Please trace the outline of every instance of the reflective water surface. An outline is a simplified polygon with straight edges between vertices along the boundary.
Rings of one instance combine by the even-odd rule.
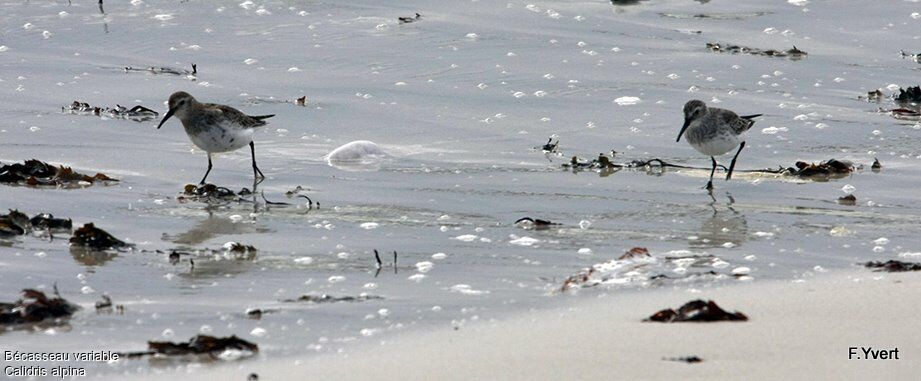
[[[519,311],[556,306],[573,298],[558,293],[564,279],[586,267],[616,259],[631,247],[647,247],[653,256],[715,256],[704,263],[719,276],[672,282],[625,281],[578,291],[576,298],[648,287],[671,287],[684,291],[762,279],[794,279],[850,267],[859,261],[912,257],[919,249],[918,142],[921,128],[917,121],[895,119],[877,109],[899,107],[890,100],[869,102],[856,98],[880,87],[917,85],[920,65],[897,54],[918,46],[918,2],[834,3],[649,1],[627,2],[506,1],[430,2],[172,1],[136,1],[103,5],[49,1],[0,1],[0,159],[4,164],[34,158],[119,178],[119,183],[71,190],[0,186],[1,207],[91,222],[137,247],[132,251],[101,253],[70,247],[64,236],[0,236],[0,296],[12,302],[21,288],[59,289],[64,297],[85,307],[67,325],[3,332],[3,346],[23,350],[143,350],[148,340],[184,341],[195,334],[236,335],[260,344],[260,356],[309,355],[385,340],[401,332],[500,318]],[[257,187],[268,200],[292,205],[266,205],[261,196],[220,206],[177,200],[185,184],[197,181],[207,166],[205,154],[193,147],[175,120],[155,130],[157,120],[140,122],[60,112],[74,100],[105,107],[142,105],[164,113],[166,97],[177,89],[254,114],[277,114],[256,136],[256,154],[267,179]],[[708,170],[626,169],[602,173],[561,169],[571,156],[591,158],[614,149],[617,163],[657,157],[674,164],[707,167],[709,162],[684,142],[675,143],[685,101],[695,98],[745,114],[763,113],[749,133],[738,169],[774,168],[836,157],[868,166],[851,175],[827,181],[805,181],[768,174],[738,172],[730,182],[718,180],[712,197],[703,190]],[[375,141],[389,156],[369,168],[332,168],[322,156],[354,139]],[[209,180],[234,190],[253,187],[248,151],[217,155]],[[802,60],[708,51],[707,41],[767,49],[801,48],[809,54]],[[150,367],[182,365],[133,360],[92,366],[91,374],[148,372]],[[329,304],[283,302],[309,293],[339,296],[375,295],[384,299]],[[512,223],[525,216],[561,223],[540,231],[522,230]],[[95,312],[92,305],[105,294],[126,307],[124,314]],[[231,255],[221,249],[228,240],[257,247],[255,255]],[[536,149],[558,133],[562,155],[547,157]],[[169,67],[187,71],[196,63],[195,77],[123,68]],[[298,185],[321,207],[308,209],[304,199],[284,196]],[[655,270],[671,276],[687,274],[678,263],[667,262]],[[848,207],[835,201],[852,187],[858,204]],[[246,317],[248,307],[267,311],[260,320]],[[418,22],[399,24],[396,17],[423,14]],[[879,173],[868,170],[875,157],[884,165]],[[170,249],[185,253],[170,264]],[[730,276],[744,266],[749,277]],[[380,270],[372,252],[381,252]]]

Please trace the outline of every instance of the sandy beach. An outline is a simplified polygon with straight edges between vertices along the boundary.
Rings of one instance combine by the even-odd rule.
[[[0,366],[84,371],[87,379],[246,379],[253,372],[261,379],[789,379],[910,378],[915,374],[921,342],[914,323],[920,273],[876,273],[855,264],[896,259],[921,266],[921,176],[920,2],[635,0],[449,1],[140,0],[120,1],[0,1],[0,252],[0,353],[135,353],[133,360],[1,360]],[[641,319],[697,298],[749,315],[748,323],[650,324]],[[898,348],[899,360],[849,360],[850,347],[889,351]],[[571,279],[597,285],[572,295],[552,294]],[[662,359],[687,356],[704,360],[692,364]]]
[[[913,379],[918,373],[917,353],[921,353],[921,333],[912,328],[916,318],[912,301],[921,282],[917,274],[887,274],[864,271],[847,271],[798,282],[772,281],[725,287],[694,293],[683,290],[656,290],[607,294],[594,300],[575,301],[570,307],[526,313],[501,321],[472,324],[457,330],[450,328],[409,334],[379,346],[370,344],[336,355],[321,356],[302,361],[295,358],[265,361],[254,360],[222,367],[183,370],[183,379],[242,379],[255,372],[264,380],[291,379],[380,380],[450,380],[673,379],[679,376],[684,379]],[[663,308],[675,308],[694,298],[712,299],[729,311],[737,310],[748,314],[749,322],[691,323],[642,323],[641,319]],[[861,348],[898,349],[898,360],[864,360]],[[696,355],[704,361],[693,364],[663,359]],[[855,359],[848,360],[850,347],[858,347]],[[147,379],[162,379],[162,374]]]

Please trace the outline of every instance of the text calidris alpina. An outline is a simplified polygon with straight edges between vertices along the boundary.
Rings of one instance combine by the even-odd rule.
[[[738,156],[745,145],[742,135],[754,124],[753,118],[763,115],[761,114],[739,116],[732,111],[718,108],[708,108],[704,102],[699,100],[691,100],[685,104],[683,111],[685,119],[676,141],[680,141],[680,137],[684,134],[688,143],[698,151],[711,157],[712,165],[710,178],[705,189],[712,190],[712,180],[717,164],[715,157],[730,152],[738,146],[738,150],[732,160],[728,172],[726,180],[730,179]]]
[[[188,93],[180,91],[172,94],[168,102],[169,110],[160,123],[158,129],[173,115],[180,119],[187,134],[194,145],[207,152],[208,158],[208,168],[200,183],[204,184],[209,173],[212,168],[211,154],[232,151],[249,145],[252,153],[252,164],[256,180],[265,177],[256,165],[254,144],[252,138],[255,128],[267,124],[264,120],[275,115],[249,116],[229,106],[209,103],[201,103]]]

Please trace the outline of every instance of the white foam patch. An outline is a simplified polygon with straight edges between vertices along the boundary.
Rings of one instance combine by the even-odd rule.
[[[639,97],[625,96],[614,99],[614,102],[621,106],[630,105],[634,105],[640,102],[641,100]]]
[[[522,246],[531,246],[535,244],[540,242],[540,240],[530,237],[525,236],[523,237],[517,237],[512,235],[509,237],[513,238],[509,241],[510,244]]]
[[[353,171],[372,170],[377,170],[382,160],[387,157],[386,153],[374,142],[364,140],[360,140],[345,144],[335,149],[324,157],[328,164],[338,169]]]
[[[458,284],[451,287],[450,290],[453,292],[462,294],[467,295],[480,295],[487,294],[490,292],[486,290],[479,290],[473,289],[470,285],[464,284]]]
[[[694,274],[708,274],[710,268],[725,268],[730,264],[717,257],[704,254],[697,254],[687,250],[673,250],[660,257],[651,256],[647,257],[638,257],[612,260],[595,264],[591,267],[591,271],[584,270],[581,274],[581,280],[574,286],[581,287],[589,287],[597,285],[618,286],[649,286],[653,284],[663,275],[667,276],[672,272],[676,278],[672,281],[679,282],[692,282],[707,281],[725,278],[727,274],[720,274],[704,277],[688,276]],[[746,267],[739,267],[741,272],[751,271]]]
[[[431,270],[434,266],[433,262],[427,261],[423,261],[415,264],[415,268],[416,267],[418,272],[422,273],[426,273]]]
[[[466,235],[462,235],[455,237],[454,238],[454,239],[465,242],[471,242],[479,238],[475,235],[469,234],[464,234]]]

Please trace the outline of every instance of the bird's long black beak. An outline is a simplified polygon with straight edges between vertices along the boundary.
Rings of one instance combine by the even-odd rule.
[[[682,127],[676,140],[676,142],[680,142],[680,139],[683,134],[688,127],[690,123],[690,119],[688,119],[686,118]]]
[[[174,114],[175,110],[175,108],[171,109],[166,113],[164,117],[159,124],[157,128],[158,129],[160,129],[165,122]]]

